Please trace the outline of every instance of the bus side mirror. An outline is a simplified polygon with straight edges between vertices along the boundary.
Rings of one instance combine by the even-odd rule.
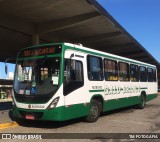
[[[5,61],[5,73],[8,74],[8,68],[7,63],[9,60],[13,60],[12,61],[17,59],[14,57],[10,57],[12,58],[7,58]]]
[[[8,67],[6,63],[5,64],[5,70],[6,76],[8,73]]]
[[[69,65],[69,69],[71,72],[71,61],[74,56],[74,54],[71,54],[70,57],[69,63],[70,61]]]

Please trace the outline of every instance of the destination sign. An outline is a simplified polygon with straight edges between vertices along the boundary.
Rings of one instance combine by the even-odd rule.
[[[21,51],[20,57],[25,57],[40,56],[53,54],[57,54],[61,52],[61,46],[59,45],[57,46],[49,46],[41,47],[26,49]]]

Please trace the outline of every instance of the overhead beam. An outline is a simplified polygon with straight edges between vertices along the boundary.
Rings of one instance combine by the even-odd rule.
[[[108,45],[105,47],[103,47],[99,48],[103,50],[104,49],[114,52],[121,51],[125,52],[124,51],[124,49],[131,48],[129,47],[133,47],[136,45],[133,43],[127,43],[123,44],[112,45]]]
[[[33,45],[41,43],[38,41],[40,40],[48,42],[50,41],[48,39],[44,37],[40,39],[39,38],[39,34],[38,36],[36,26],[32,23],[31,22],[20,19],[14,16],[12,16],[8,14],[0,12],[0,16],[1,18],[0,23],[0,27],[13,32],[19,33],[24,35],[29,36],[33,38]]]
[[[137,51],[134,51],[130,52],[132,51],[125,52],[121,54],[122,56],[127,57],[131,55],[132,54],[139,54],[144,52],[141,50],[135,50]]]
[[[135,55],[134,59],[139,60],[148,60],[148,56],[146,55],[142,55],[144,56],[138,56],[136,57]],[[133,58],[133,57],[132,56],[132,58]]]
[[[122,34],[122,32],[120,31],[116,31],[118,32],[114,32],[98,35],[90,36],[77,39],[73,39],[74,42],[79,42],[80,43],[85,42],[83,43],[88,43],[93,42],[91,43],[104,40],[118,36]]]
[[[0,79],[0,85],[13,85],[13,80],[4,79]]]
[[[107,47],[109,49],[119,48],[120,50],[124,48],[128,48],[129,47],[135,46],[135,43],[131,42],[130,43],[116,44],[115,45],[114,44],[113,45],[107,45]],[[122,48],[120,49],[120,48]]]
[[[138,53],[130,52],[131,53],[125,56],[129,58],[138,57],[136,56],[141,57],[147,56],[145,52],[138,52],[140,53],[136,52]]]
[[[147,57],[149,56],[144,56],[142,57],[137,57],[134,59],[139,60],[140,60],[145,62],[153,60],[150,58]]]
[[[160,65],[156,64],[155,63],[152,59],[149,63],[148,61],[149,64],[156,65],[158,68],[159,66]]]
[[[15,31],[26,35],[30,35],[34,34],[34,26],[31,22],[20,19],[14,16],[11,16],[5,13],[0,12],[0,18],[1,16],[0,23],[0,27],[13,31]]]
[[[0,60],[1,62],[5,62],[6,59],[12,57],[16,57],[16,56],[18,52],[18,50],[10,51],[9,49],[9,52],[6,52],[0,53]],[[12,62],[12,60],[8,61],[11,62]],[[13,62],[14,62],[14,61],[13,60]]]
[[[126,51],[134,52],[136,50],[132,48],[129,49],[128,48],[121,50],[120,50],[113,53],[121,56],[123,56],[123,52],[124,54],[125,52]],[[126,57],[125,55],[124,57]],[[128,56],[127,58],[129,58]]]
[[[101,16],[101,14],[100,13],[96,11],[97,12],[93,12],[81,15],[75,16],[70,18],[66,18],[61,20],[55,21],[44,23],[38,24],[37,27],[37,32],[38,34],[42,34],[51,32],[59,30],[70,27],[77,24],[84,22],[96,17]]]

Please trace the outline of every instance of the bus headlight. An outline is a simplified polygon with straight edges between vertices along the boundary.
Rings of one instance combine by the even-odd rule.
[[[51,103],[48,107],[47,109],[51,109],[56,107],[58,102],[60,98],[61,97],[56,97]]]

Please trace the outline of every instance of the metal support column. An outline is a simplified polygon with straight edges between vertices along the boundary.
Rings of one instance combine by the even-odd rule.
[[[37,32],[37,25],[34,25],[34,33],[32,37],[33,45],[39,45],[40,43],[39,34]]]
[[[39,34],[34,34],[33,37],[33,45],[39,45],[40,43],[39,38]]]

